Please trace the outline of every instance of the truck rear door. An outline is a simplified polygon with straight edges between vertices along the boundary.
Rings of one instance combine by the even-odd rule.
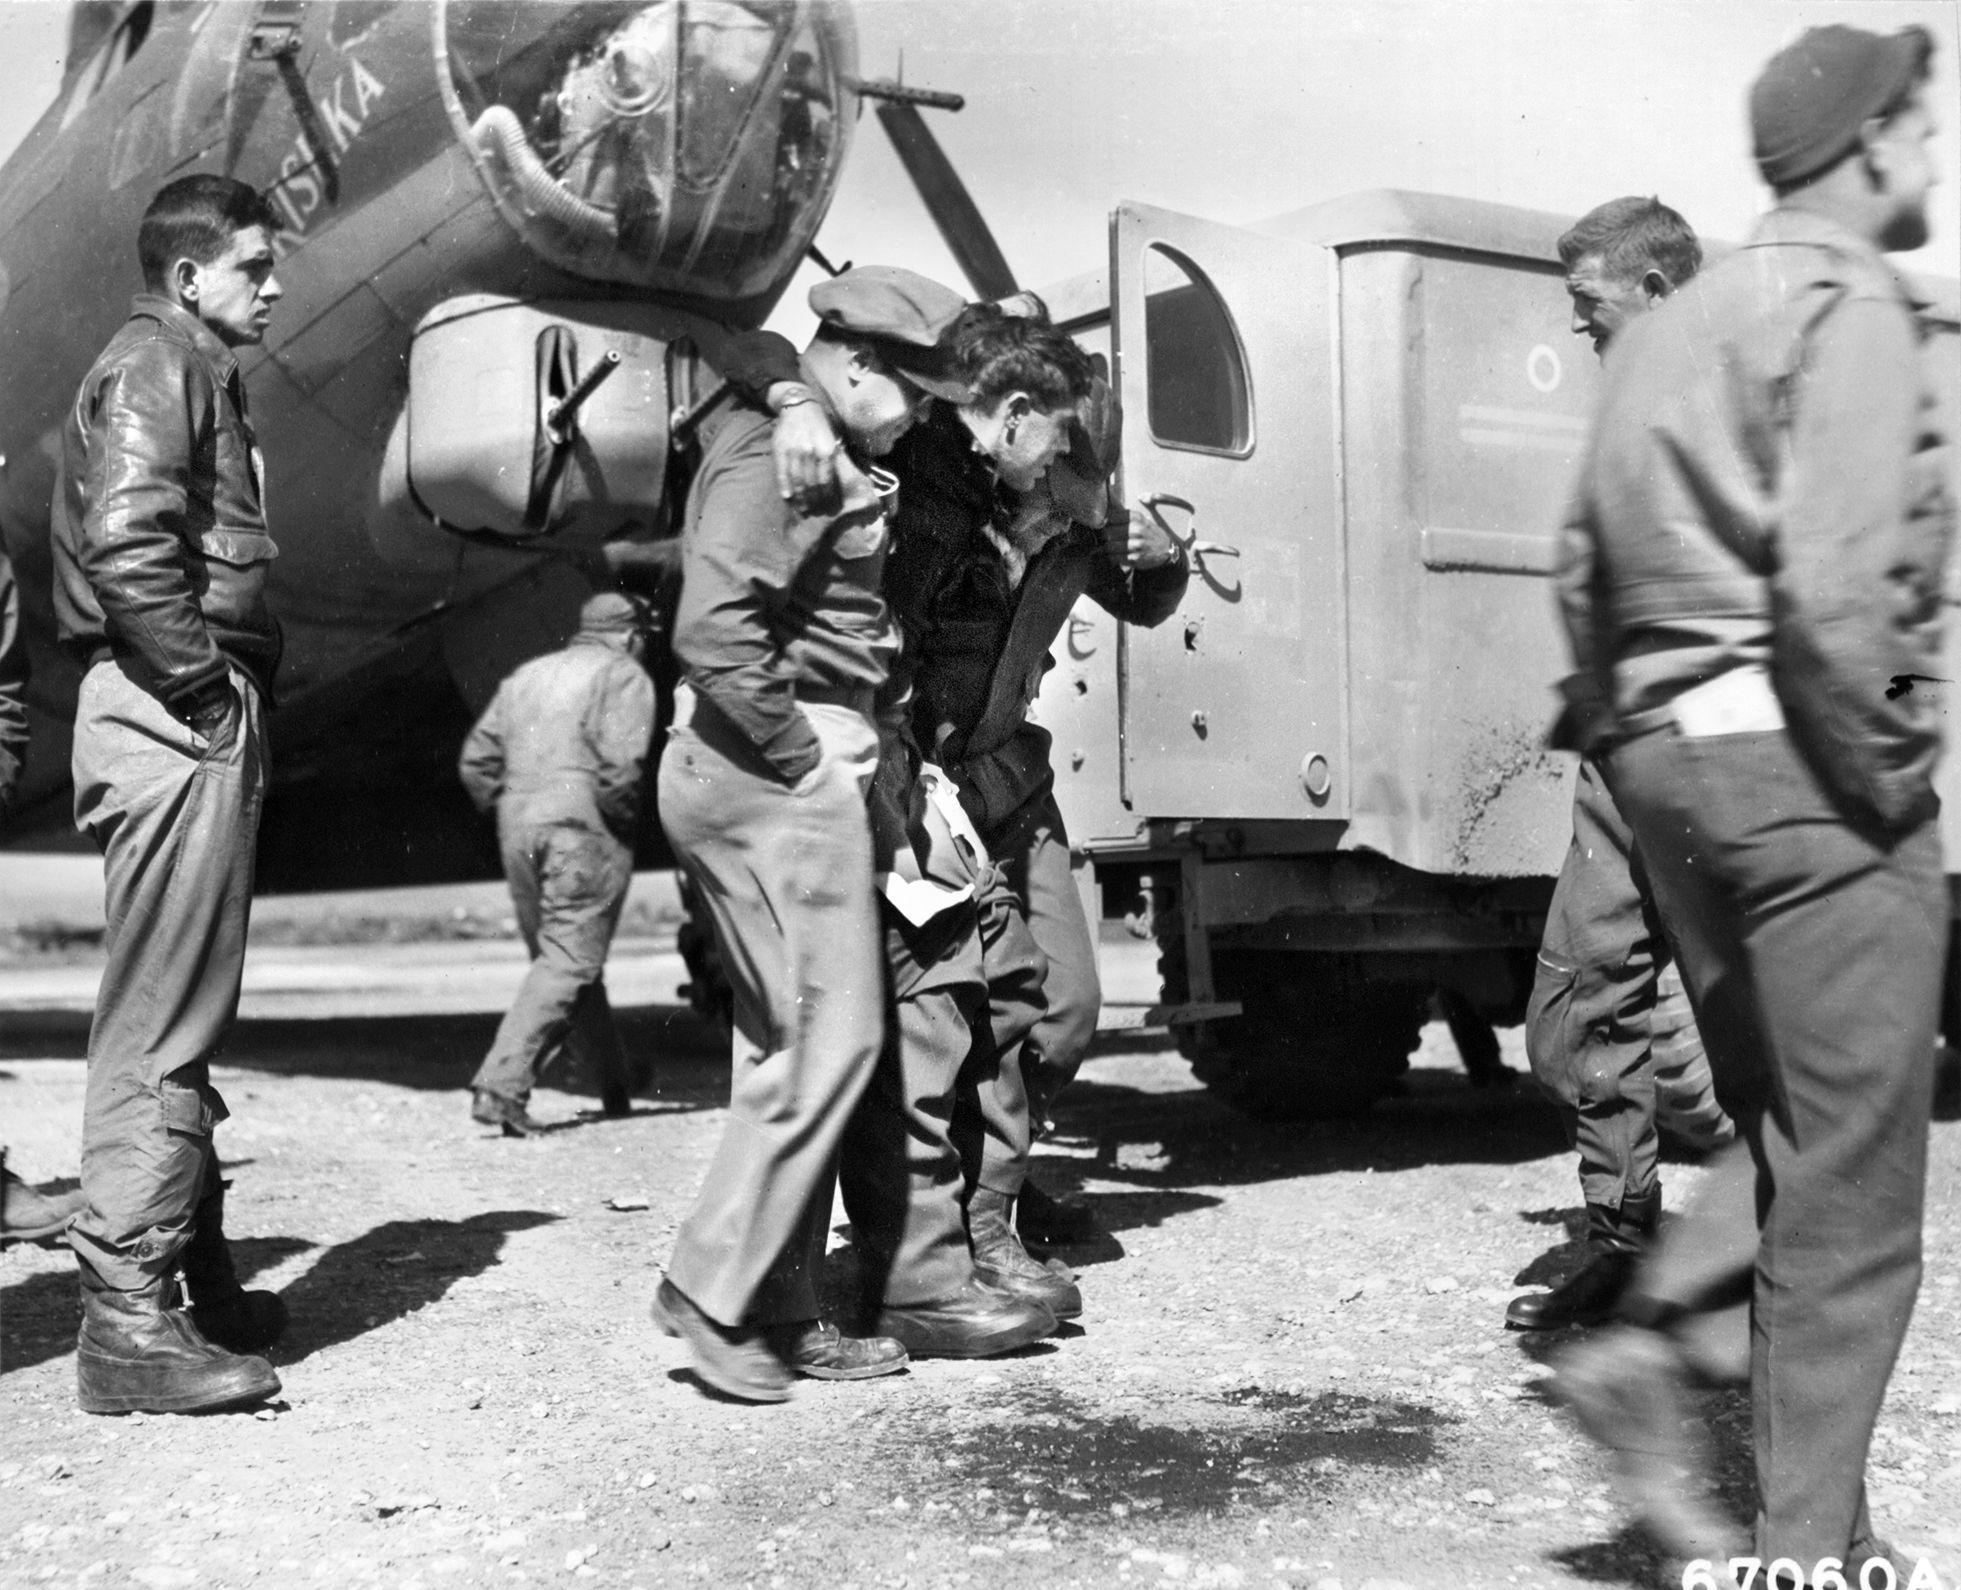
[[[1333,305],[1336,277],[1333,251],[1128,203],[1111,216],[1111,298],[1115,363],[1124,407],[1123,488],[1126,501],[1153,512],[1186,547],[1194,571],[1182,609],[1157,629],[1122,628],[1121,679],[1123,798],[1139,817],[1235,819],[1339,819],[1348,814],[1343,545]]]

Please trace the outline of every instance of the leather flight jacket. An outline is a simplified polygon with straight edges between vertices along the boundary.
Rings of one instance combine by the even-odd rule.
[[[137,680],[175,710],[208,694],[235,662],[269,696],[282,642],[264,595],[276,547],[266,527],[261,456],[251,427],[238,362],[225,343],[188,312],[160,296],[143,294],[84,378],[65,423],[52,515],[55,608],[60,639],[85,665],[112,655],[126,662]]]

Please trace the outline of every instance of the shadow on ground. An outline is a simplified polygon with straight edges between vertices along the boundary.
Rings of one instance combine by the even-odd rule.
[[[410,1314],[443,1298],[458,1279],[480,1275],[498,1261],[507,1235],[556,1221],[560,1216],[536,1210],[504,1210],[475,1215],[463,1220],[416,1219],[384,1222],[356,1238],[328,1249],[306,1273],[282,1293],[291,1321],[275,1361],[290,1364]],[[250,1250],[251,1243],[238,1243],[234,1250]]]
[[[327,1249],[304,1275],[281,1293],[291,1317],[285,1337],[270,1355],[277,1363],[291,1363],[399,1319],[441,1299],[460,1278],[480,1275],[498,1261],[507,1236],[561,1218],[541,1211],[513,1210],[481,1214],[459,1221],[427,1219],[384,1222],[356,1238]],[[79,1320],[79,1295],[73,1269],[37,1274],[0,1292],[0,1370],[12,1373],[72,1352]],[[233,1240],[231,1246],[236,1268],[244,1282],[317,1245],[300,1238],[279,1236]]]
[[[242,1019],[234,1024],[218,1064],[270,1075],[315,1075],[443,1091],[462,1090],[492,1042],[500,1018],[494,1012],[309,1019]],[[726,1102],[728,1083],[727,1036],[684,1006],[656,1005],[615,1011],[628,1057],[647,1063],[653,1079],[640,1097],[663,1102],[714,1105]],[[9,1014],[0,1041],[0,1058],[79,1059],[85,1057],[90,1017],[86,1014]],[[597,1088],[562,1062],[546,1072],[548,1085],[597,1096]]]

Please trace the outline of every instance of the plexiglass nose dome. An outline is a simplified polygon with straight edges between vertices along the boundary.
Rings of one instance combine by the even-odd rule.
[[[840,172],[856,118],[854,33],[847,10],[826,0],[689,0],[544,6],[499,0],[446,0],[434,8],[433,25],[448,109],[502,212],[541,256],[578,275],[733,303],[766,294],[787,280],[818,228]]]

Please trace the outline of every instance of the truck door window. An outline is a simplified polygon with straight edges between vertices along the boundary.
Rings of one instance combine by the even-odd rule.
[[[1163,445],[1240,456],[1250,453],[1253,438],[1250,388],[1242,346],[1230,314],[1215,288],[1191,262],[1160,244],[1146,249],[1144,280],[1148,418],[1153,438]]]

